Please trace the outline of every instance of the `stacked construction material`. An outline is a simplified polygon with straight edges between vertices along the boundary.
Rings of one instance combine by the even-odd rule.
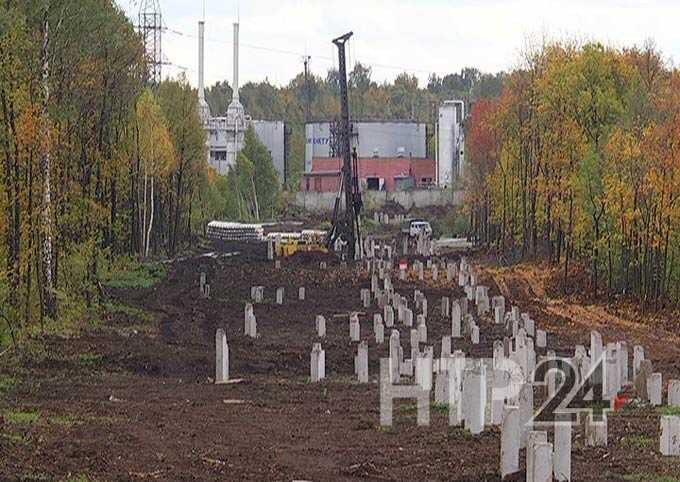
[[[208,238],[213,240],[228,241],[251,242],[259,242],[264,240],[264,230],[261,224],[246,224],[230,222],[213,221],[208,224],[207,231]]]

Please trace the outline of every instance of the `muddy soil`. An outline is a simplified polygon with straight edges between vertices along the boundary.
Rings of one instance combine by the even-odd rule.
[[[144,311],[110,314],[101,325],[70,337],[49,337],[43,347],[20,359],[0,359],[0,432],[0,480],[250,480],[257,481],[406,480],[499,481],[500,433],[492,427],[476,438],[458,427],[447,427],[448,415],[434,407],[430,427],[417,427],[413,401],[397,402],[393,428],[379,428],[379,358],[387,355],[387,344],[376,346],[371,327],[374,309],[360,309],[359,289],[370,286],[368,274],[351,266],[345,268],[332,258],[307,254],[282,261],[282,269],[247,254],[229,258],[191,258],[172,264],[167,279],[151,289],[110,293],[113,302]],[[506,269],[480,264],[481,279],[491,286],[491,295],[502,293],[536,319],[539,326],[550,331],[547,348],[570,354],[575,343],[588,344],[590,328],[600,329],[606,341],[624,340],[645,345],[655,367],[667,377],[680,375],[680,341],[677,334],[601,306],[582,306],[546,296],[542,271],[528,266]],[[626,407],[610,417],[608,448],[584,448],[581,430],[574,430],[573,480],[592,481],[650,480],[663,475],[680,477],[680,461],[658,455],[659,416],[654,409]],[[441,336],[450,332],[450,323],[439,314],[441,296],[463,296],[462,290],[445,280],[410,281],[393,283],[399,292],[412,297],[414,288],[424,291],[429,300],[428,337],[439,355]],[[352,371],[356,344],[349,343],[348,312],[361,311],[361,338],[368,341],[371,383],[359,385]],[[309,383],[309,353],[315,338],[314,319],[319,313],[327,318],[326,357],[327,380],[317,384]],[[217,328],[225,328],[229,339],[231,377],[242,381],[227,385],[213,385],[215,356],[214,335]],[[244,307],[253,285],[265,285],[265,303],[255,306],[259,336],[255,341],[244,336]],[[491,356],[493,339],[501,333],[487,318],[481,321],[481,343],[473,347],[466,341],[454,340],[453,347],[475,356]],[[206,271],[212,292],[209,300],[199,299],[199,274]],[[276,287],[285,287],[284,305],[274,304]],[[408,347],[408,328],[399,326],[403,346]],[[297,288],[306,286],[306,301],[297,301]],[[321,258],[329,262],[326,271],[318,269]],[[19,413],[38,414],[28,421]],[[525,480],[522,471],[512,480]]]

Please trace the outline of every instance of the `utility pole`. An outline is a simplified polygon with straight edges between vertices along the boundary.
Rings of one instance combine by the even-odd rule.
[[[345,46],[346,42],[354,34],[350,32],[333,40],[338,49],[339,59],[339,78],[341,109],[340,130],[340,151],[343,162],[341,185],[335,205],[333,216],[333,224],[328,237],[328,246],[333,249],[336,240],[341,237],[345,243],[344,247],[348,259],[361,259],[362,243],[360,229],[360,213],[363,206],[358,181],[357,154],[351,152],[349,111]],[[340,215],[339,211],[341,198],[343,189],[345,193],[345,207],[344,220]]]
[[[305,138],[305,142],[307,142],[307,126],[310,121],[311,103],[311,94],[309,82],[309,64],[311,60],[311,56],[305,54],[303,57],[304,71],[304,95],[305,103],[304,122],[302,127]],[[304,167],[306,171],[306,163]]]
[[[149,81],[152,85],[157,87],[160,83],[162,79],[162,74],[161,69],[163,64],[162,57],[162,15],[159,0],[142,0],[140,6],[138,24],[138,28],[143,40],[147,62],[149,70]]]
[[[305,55],[303,58],[304,68],[304,79],[305,101],[305,123],[310,122],[311,100],[311,95],[309,81],[309,64],[312,56]]]

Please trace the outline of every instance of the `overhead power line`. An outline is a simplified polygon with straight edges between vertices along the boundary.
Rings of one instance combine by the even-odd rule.
[[[353,65],[361,64],[369,67],[405,72],[429,74],[433,73],[441,75],[444,73],[433,70],[381,63],[368,60],[362,60],[357,57],[356,52],[356,44],[352,41],[353,59]],[[285,55],[300,57],[308,56],[314,59],[327,61],[334,65],[337,60],[333,57],[322,55],[316,55],[303,52],[252,44],[240,43],[241,47]],[[198,39],[197,35],[170,28],[166,26],[165,30],[169,33],[176,35],[194,39]],[[206,41],[213,43],[228,45],[233,45],[232,41],[206,37]]]
[[[266,51],[280,54],[297,56],[298,57],[306,55],[300,52],[276,48],[267,47],[258,45],[248,44],[240,42],[240,47],[244,47],[252,49]],[[195,39],[199,39],[196,35],[179,31],[175,29],[167,28],[168,33]],[[218,43],[228,45],[233,45],[233,41],[217,39],[206,37],[205,40],[214,43]],[[322,59],[330,61],[334,61],[334,59],[324,56],[314,55],[313,57],[317,59]]]

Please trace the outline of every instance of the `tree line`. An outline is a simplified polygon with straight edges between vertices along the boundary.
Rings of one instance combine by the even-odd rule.
[[[580,289],[574,285],[576,272],[587,272],[591,295],[632,296],[645,306],[659,307],[680,302],[680,72],[667,63],[651,41],[641,48],[613,48],[594,43],[558,41],[525,50],[520,66],[506,76],[501,96],[475,103],[467,128],[468,173],[466,177],[469,212],[474,233],[480,241],[494,247],[509,261],[528,256],[545,257],[562,268],[562,287],[566,292]]]
[[[272,216],[278,194],[271,157],[251,131],[237,166],[227,179],[208,168],[206,135],[199,118],[196,92],[183,76],[151,88],[142,40],[122,10],[111,0],[2,0],[0,6],[0,252],[0,345],[9,334],[57,319],[84,317],[100,301],[102,273],[119,258],[146,259],[160,254],[172,256],[189,246],[208,220],[217,218],[248,219]]]

